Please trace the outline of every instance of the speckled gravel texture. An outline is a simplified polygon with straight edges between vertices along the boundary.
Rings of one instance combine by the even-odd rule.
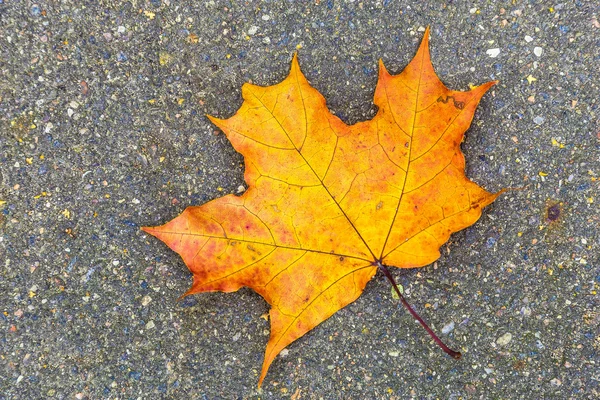
[[[218,399],[419,399],[500,398],[591,399],[600,397],[600,220],[598,211],[600,176],[600,6],[593,0],[558,3],[538,1],[471,2],[314,0],[309,2],[209,1],[0,1],[0,399]],[[426,28],[430,24],[432,61],[444,84],[456,90],[497,78],[501,82],[483,98],[463,145],[469,177],[490,191],[514,187],[489,207],[477,224],[452,236],[436,264],[416,270],[394,271],[410,302],[450,345],[464,352],[460,362],[445,356],[392,296],[391,287],[380,273],[371,281],[360,298],[296,342],[274,361],[261,392],[255,388],[268,335],[267,304],[252,291],[198,295],[176,302],[192,280],[180,257],[138,227],[165,223],[186,208],[243,189],[243,160],[204,115],[231,116],[241,104],[241,85],[247,81],[269,86],[286,77],[294,50],[308,79],[327,99],[329,108],[349,124],[371,118],[376,110],[372,103],[379,57],[396,74],[410,61]]]

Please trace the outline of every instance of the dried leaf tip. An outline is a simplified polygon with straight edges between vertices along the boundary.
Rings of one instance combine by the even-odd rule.
[[[387,69],[384,64],[382,59],[380,57],[379,62],[379,76],[380,80],[382,77],[389,77],[390,75],[389,71]]]
[[[300,71],[300,68],[298,58],[298,53],[296,50],[293,54],[292,60],[291,63],[291,68],[290,75],[299,71]]]
[[[430,25],[428,25],[425,30],[424,35],[422,41],[425,42],[429,40],[430,32]]]

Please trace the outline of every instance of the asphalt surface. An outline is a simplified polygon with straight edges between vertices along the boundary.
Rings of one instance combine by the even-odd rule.
[[[600,9],[597,1],[531,2],[312,1],[308,2],[211,1],[43,2],[0,0],[0,399],[290,398],[295,399],[395,399],[524,398],[591,399],[600,397],[600,217],[600,128],[599,115]],[[489,207],[477,224],[452,236],[435,265],[395,274],[409,300],[449,345],[464,352],[460,362],[445,356],[393,297],[390,286],[380,273],[369,283],[361,298],[296,342],[274,361],[261,392],[255,388],[268,335],[267,304],[250,290],[199,295],[176,301],[190,284],[190,274],[178,256],[138,227],[165,223],[187,207],[244,189],[243,160],[204,115],[231,116],[240,105],[243,82],[271,85],[286,77],[294,50],[308,79],[327,99],[329,108],[349,124],[371,118],[376,110],[372,103],[379,57],[394,74],[409,63],[428,24],[433,64],[443,83],[456,90],[494,79],[501,80],[483,99],[463,145],[469,177],[490,191],[514,187]]]

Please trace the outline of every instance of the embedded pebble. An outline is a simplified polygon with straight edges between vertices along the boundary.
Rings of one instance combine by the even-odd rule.
[[[536,56],[539,57],[543,54],[543,49],[541,47],[537,46],[536,46],[533,51]]]
[[[451,322],[447,324],[442,328],[442,332],[443,334],[447,334],[453,331],[455,327],[455,324],[452,320]]]
[[[248,32],[247,30],[248,35],[253,35],[257,33],[259,28],[257,27],[259,26],[251,26],[248,30]]]
[[[538,125],[541,125],[543,122],[544,124],[545,118],[540,116],[536,116],[533,120],[534,123]]]
[[[524,38],[527,43],[529,43],[533,41],[533,38],[531,36],[527,35],[526,34],[525,38]]]
[[[493,49],[488,49],[486,52],[487,55],[492,58],[496,58],[500,53],[500,48],[491,48]]]
[[[31,14],[35,16],[37,16],[41,15],[42,11],[38,4],[33,4],[31,7]]]
[[[504,334],[497,339],[496,342],[499,346],[505,346],[512,341],[512,334],[508,332]]]
[[[145,295],[147,296],[144,296],[142,300],[142,304],[143,306],[147,306],[152,300],[152,299],[149,295]]]

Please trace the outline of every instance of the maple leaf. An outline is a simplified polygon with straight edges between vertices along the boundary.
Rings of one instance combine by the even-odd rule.
[[[142,228],[180,254],[193,275],[193,285],[184,295],[213,291],[231,292],[249,286],[270,304],[271,331],[259,381],[260,386],[272,361],[281,350],[360,296],[367,283],[379,269],[393,282],[387,266],[402,268],[422,267],[438,259],[440,246],[446,242],[451,234],[472,224],[480,217],[482,208],[492,202],[500,193],[492,194],[470,181],[464,174],[465,163],[460,144],[481,97],[495,82],[489,82],[465,92],[448,90],[437,76],[430,61],[427,30],[415,57],[400,75],[390,75],[381,61],[374,101],[379,110],[372,120],[349,126],[328,111],[324,97],[304,78],[294,54],[289,76],[279,84],[263,87],[246,83],[242,88],[243,104],[234,116],[226,120],[209,117],[226,135],[236,150],[244,156],[247,190],[242,196],[228,195],[199,206],[189,207],[179,216],[162,226]],[[412,314],[426,326],[408,305]],[[457,358],[461,353],[448,351]]]

